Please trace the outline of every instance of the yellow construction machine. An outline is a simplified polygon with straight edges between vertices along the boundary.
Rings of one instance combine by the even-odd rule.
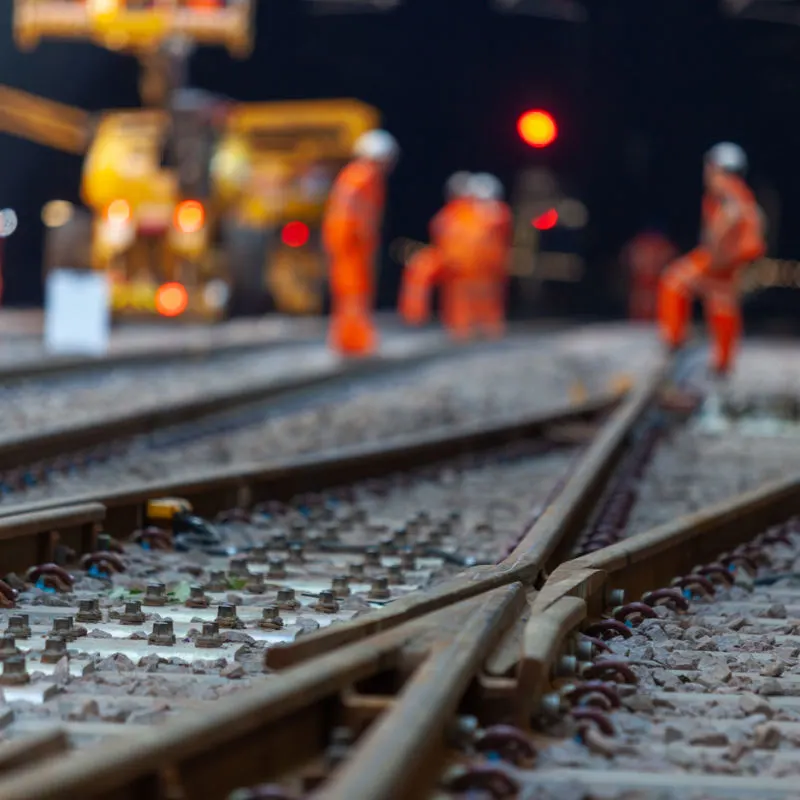
[[[258,313],[270,305],[290,313],[320,312],[326,275],[318,227],[330,185],[349,157],[356,137],[380,123],[376,110],[355,100],[237,103],[184,86],[186,60],[193,44],[222,44],[235,56],[247,56],[251,46],[253,0],[15,0],[14,32],[19,46],[31,49],[42,38],[81,39],[136,55],[142,63],[142,95],[149,107],[92,114],[0,86],[0,130],[85,157],[80,194],[86,209],[58,200],[45,206],[45,271],[59,267],[106,270],[111,278],[114,311],[118,314],[153,313],[186,318]]]

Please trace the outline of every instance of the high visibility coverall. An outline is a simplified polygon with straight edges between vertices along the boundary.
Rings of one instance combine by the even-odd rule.
[[[628,244],[623,253],[623,261],[628,271],[628,283],[629,289],[628,300],[629,318],[636,321],[652,321],[656,319],[657,300],[661,275],[667,265],[676,258],[678,252],[674,245],[663,235],[655,231],[646,231],[639,234]]]
[[[328,256],[332,306],[329,339],[330,345],[343,354],[364,355],[372,353],[378,344],[372,314],[375,287],[374,262],[379,243],[380,228],[385,202],[385,179],[379,165],[367,160],[354,160],[340,172],[332,188],[324,216],[322,232],[324,245]]]
[[[701,244],[682,258],[674,262],[666,269],[660,284],[658,302],[659,323],[663,338],[672,347],[678,347],[685,341],[693,297],[699,294],[703,297],[706,317],[713,343],[712,366],[717,373],[729,371],[742,328],[738,286],[740,274],[747,265],[765,253],[763,226],[759,208],[751,191],[745,182],[736,175],[720,172],[715,175],[703,201]]]
[[[401,312],[410,321],[425,319],[429,305],[429,291],[433,282],[439,282],[442,287],[442,318],[451,335],[459,339],[469,338],[479,331],[491,336],[502,336],[505,325],[505,294],[512,225],[511,213],[506,205],[498,201],[481,201],[469,199],[452,200],[434,219],[431,226],[432,246],[419,251],[408,264],[401,301]]]

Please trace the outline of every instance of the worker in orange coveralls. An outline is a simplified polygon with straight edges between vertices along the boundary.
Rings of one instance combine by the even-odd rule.
[[[468,189],[471,173],[461,171],[456,173],[449,178],[445,187],[446,204],[433,218],[429,227],[431,244],[416,251],[406,265],[400,294],[399,309],[401,315],[408,324],[419,325],[427,321],[430,311],[430,297],[433,286],[438,283],[440,287],[441,318],[447,328],[449,327],[450,309],[448,282],[444,280],[444,266],[441,255],[441,242],[459,214],[459,207],[469,202]]]
[[[464,173],[457,173],[448,184],[449,202],[434,219],[431,226],[433,246],[418,252],[408,264],[401,300],[401,312],[409,323],[424,321],[428,314],[430,286],[437,281],[442,287],[442,317],[452,337],[459,339],[469,339],[478,331],[493,337],[502,336],[505,328],[505,294],[512,227],[511,211],[502,200],[502,185],[495,177],[485,173],[471,176],[465,181]]]
[[[677,249],[667,237],[655,230],[645,230],[634,237],[628,244],[622,254],[622,260],[628,272],[629,294],[628,298],[629,318],[635,321],[652,321],[656,320],[657,299],[661,275],[667,265],[677,257],[678,253]]]
[[[706,191],[703,201],[701,245],[669,266],[662,277],[658,300],[658,314],[662,337],[672,349],[678,348],[684,343],[690,316],[692,295],[701,294],[704,300],[705,311],[713,342],[712,370],[721,377],[730,371],[735,348],[741,335],[741,314],[739,305],[738,280],[746,265],[765,254],[763,217],[753,195],[743,178],[747,168],[747,156],[738,145],[726,142],[716,145],[706,154],[704,172]]]
[[[328,255],[331,293],[331,320],[328,343],[335,349],[345,355],[370,355],[377,347],[377,337],[372,316],[375,286],[374,261],[378,247],[385,200],[386,179],[399,158],[399,147],[393,136],[383,130],[371,130],[359,137],[354,146],[354,160],[340,172],[332,188],[323,220],[323,242]]]

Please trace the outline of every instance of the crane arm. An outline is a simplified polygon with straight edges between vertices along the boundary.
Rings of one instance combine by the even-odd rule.
[[[92,126],[90,114],[80,109],[35,96],[23,91],[0,85],[0,131],[23,138],[60,150],[79,155],[85,154],[91,139]]]

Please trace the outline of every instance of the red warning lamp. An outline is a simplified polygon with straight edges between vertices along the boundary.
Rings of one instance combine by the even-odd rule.
[[[287,223],[282,230],[281,238],[283,243],[288,247],[297,248],[304,246],[308,242],[310,234],[308,225],[302,222],[296,221]]]
[[[534,228],[540,231],[545,231],[553,229],[557,225],[559,217],[558,213],[556,209],[550,209],[533,219],[531,223]]]
[[[558,133],[557,126],[552,116],[543,110],[531,110],[521,115],[517,124],[518,132],[523,141],[534,148],[543,148],[548,146],[556,140]]]
[[[188,306],[189,300],[187,291],[182,284],[176,282],[172,282],[160,286],[156,293],[155,300],[156,309],[162,316],[169,317],[174,317],[178,316],[184,312]]]

